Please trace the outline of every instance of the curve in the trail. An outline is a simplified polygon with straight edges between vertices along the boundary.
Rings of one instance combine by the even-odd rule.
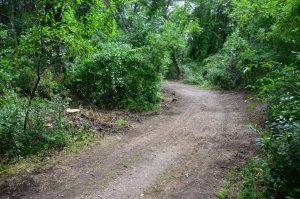
[[[138,198],[215,198],[215,192],[223,183],[225,174],[231,166],[244,161],[255,153],[252,143],[256,134],[245,131],[244,125],[249,119],[249,114],[246,110],[245,95],[235,92],[203,90],[179,83],[171,82],[164,86],[166,90],[175,91],[178,100],[173,107],[161,114],[141,123],[134,124],[134,126],[128,134],[120,135],[107,146],[95,147],[91,150],[78,155],[67,161],[56,166],[50,170],[40,173],[32,174],[30,178],[36,186],[18,195],[22,198],[105,198],[109,199]],[[161,179],[171,179],[166,176],[176,176],[170,180]],[[153,191],[158,185],[160,190]]]

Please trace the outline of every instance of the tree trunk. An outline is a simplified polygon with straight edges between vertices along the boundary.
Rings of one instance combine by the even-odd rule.
[[[42,66],[42,58],[45,52],[44,45],[44,33],[42,23],[45,22],[47,16],[48,10],[49,9],[45,8],[44,18],[43,19],[40,23],[41,28],[40,29],[40,51],[41,51],[38,57],[36,69],[36,78],[37,78],[32,90],[29,97],[28,105],[27,105],[25,114],[23,130],[24,134],[26,132],[29,120],[30,111],[32,103],[32,102],[34,98],[40,82],[41,80],[42,71],[43,73]]]
[[[17,35],[15,25],[15,12],[14,1],[12,0],[10,0],[10,8],[11,10],[10,17],[11,31],[13,39],[14,47],[18,46],[17,45]]]
[[[172,53],[171,55],[173,64],[175,68],[177,75],[177,80],[180,80],[181,78],[181,71],[178,64],[175,54],[176,53]]]

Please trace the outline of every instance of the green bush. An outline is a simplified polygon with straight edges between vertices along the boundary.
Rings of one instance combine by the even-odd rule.
[[[63,76],[63,73],[62,75],[60,74],[55,77],[55,74],[49,70],[47,69],[43,72],[42,77],[40,83],[38,87],[37,92],[39,96],[45,98],[50,99],[54,96],[58,94],[62,95],[63,96],[67,96],[68,92],[60,80]]]
[[[198,84],[207,84],[212,85],[226,89],[233,89],[246,84],[244,73],[245,69],[248,64],[252,63],[256,56],[256,52],[249,48],[249,43],[244,39],[240,36],[237,31],[230,36],[224,44],[223,49],[217,53],[207,58],[201,63],[196,64],[194,63],[188,64],[185,68],[186,75],[184,80],[189,83]]]
[[[260,142],[263,148],[264,153],[269,163],[269,174],[267,175],[268,193],[276,198],[300,198],[300,114],[300,72],[297,66],[285,66],[271,72],[264,78],[258,81],[258,83],[260,90],[260,96],[269,103],[268,112],[270,116],[270,121],[269,126],[272,133],[264,135]]]
[[[243,168],[239,176],[240,178],[239,183],[233,182],[233,185],[238,184],[236,198],[272,198],[277,199],[286,198],[293,199],[300,198],[300,108],[300,71],[296,64],[285,66],[276,64],[276,70],[270,61],[269,63],[263,63],[261,70],[271,72],[265,73],[263,78],[258,79],[255,84],[250,87],[257,91],[260,98],[268,103],[268,109],[269,121],[267,127],[270,131],[258,139],[258,143],[261,147],[264,156],[260,159],[255,159]],[[220,198],[228,198],[228,186],[218,192]],[[253,68],[249,68],[249,70],[257,70],[259,65]],[[252,74],[258,71],[247,71]],[[273,70],[268,69],[273,68]]]
[[[19,156],[23,157],[34,154],[53,148],[60,148],[64,146],[66,142],[68,134],[67,133],[67,124],[64,120],[64,111],[67,105],[61,98],[57,96],[53,97],[52,101],[48,101],[43,99],[37,98],[33,100],[30,111],[27,129],[24,132],[24,121],[26,110],[27,100],[18,96],[14,92],[9,92],[0,98],[0,155],[1,159],[9,159],[19,157]]]
[[[269,172],[266,176],[267,192],[276,198],[300,198],[300,181],[299,183],[300,176],[300,137],[300,125],[296,125],[294,129],[284,131],[279,134],[268,136],[264,136],[262,143],[264,152],[268,160]]]
[[[134,49],[129,45],[118,43],[113,43],[109,44],[103,44],[100,50],[89,59],[73,67],[71,73],[71,86],[75,89],[77,93],[89,99],[98,106],[111,109],[116,108],[128,108],[136,111],[149,110],[159,102],[160,98],[159,94],[160,88],[161,77],[159,69],[150,63],[147,53],[142,49]]]
[[[214,85],[227,89],[232,89],[237,87],[241,85],[243,81],[243,73],[245,66],[249,61],[250,58],[253,53],[248,47],[249,44],[236,33],[233,33],[227,40],[224,45],[222,50],[218,53],[204,60],[204,64],[203,68],[207,71],[203,73],[205,79],[206,79]]]
[[[13,68],[11,64],[11,59],[13,56],[13,49],[8,47],[10,40],[8,32],[2,27],[6,27],[0,22],[0,93],[1,93],[6,89],[8,88],[8,85],[12,78],[13,70]]]
[[[183,74],[184,72],[184,82],[189,84],[196,85],[201,85],[205,84],[204,76],[203,71],[204,73],[203,68],[199,67],[200,63],[196,62],[192,62],[185,64],[183,68],[184,69]]]

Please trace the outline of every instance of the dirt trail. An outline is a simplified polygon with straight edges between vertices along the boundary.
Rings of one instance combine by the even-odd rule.
[[[9,196],[0,196],[4,198],[41,198],[45,199],[62,198],[103,198],[107,199],[136,198],[204,198],[215,198],[215,192],[224,182],[224,178],[230,167],[239,163],[243,162],[255,153],[254,144],[255,134],[245,130],[245,124],[249,121],[251,116],[246,110],[245,95],[233,92],[201,90],[191,86],[173,82],[165,85],[165,89],[175,92],[178,100],[173,107],[161,114],[141,123],[135,123],[129,133],[109,137],[106,146],[96,146],[91,150],[77,155],[56,166],[49,170],[33,174],[25,178],[31,183],[23,185],[23,191],[13,193]]]

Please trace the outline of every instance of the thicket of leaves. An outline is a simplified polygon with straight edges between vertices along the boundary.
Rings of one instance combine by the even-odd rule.
[[[300,184],[299,180],[300,174],[300,161],[299,157],[300,153],[300,93],[300,71],[298,67],[284,66],[277,69],[275,69],[257,82],[259,89],[259,95],[269,103],[268,111],[270,116],[270,120],[268,125],[270,129],[270,133],[265,134],[259,141],[261,145],[268,162],[268,167],[265,171],[266,175],[266,180],[265,182],[268,195],[271,195],[277,198],[285,198],[283,197],[298,198],[300,195]]]
[[[149,62],[149,56],[147,53],[146,49],[133,49],[129,44],[115,43],[111,43],[109,44],[101,45],[99,52],[93,55],[83,62],[76,65],[70,69],[71,79],[71,85],[75,91],[87,98],[100,107],[113,109],[116,108],[128,108],[137,111],[150,110],[160,101],[160,90],[161,72],[158,67]]]
[[[9,159],[18,157],[22,157],[43,152],[52,148],[63,148],[68,140],[69,132],[68,123],[65,118],[65,110],[67,106],[67,103],[63,101],[61,97],[55,96],[51,101],[40,99],[36,99],[32,102],[31,113],[28,121],[30,125],[24,131],[24,122],[27,102],[24,98],[20,98],[17,94],[13,92],[5,93],[5,96],[0,99],[0,154],[3,159]]]

